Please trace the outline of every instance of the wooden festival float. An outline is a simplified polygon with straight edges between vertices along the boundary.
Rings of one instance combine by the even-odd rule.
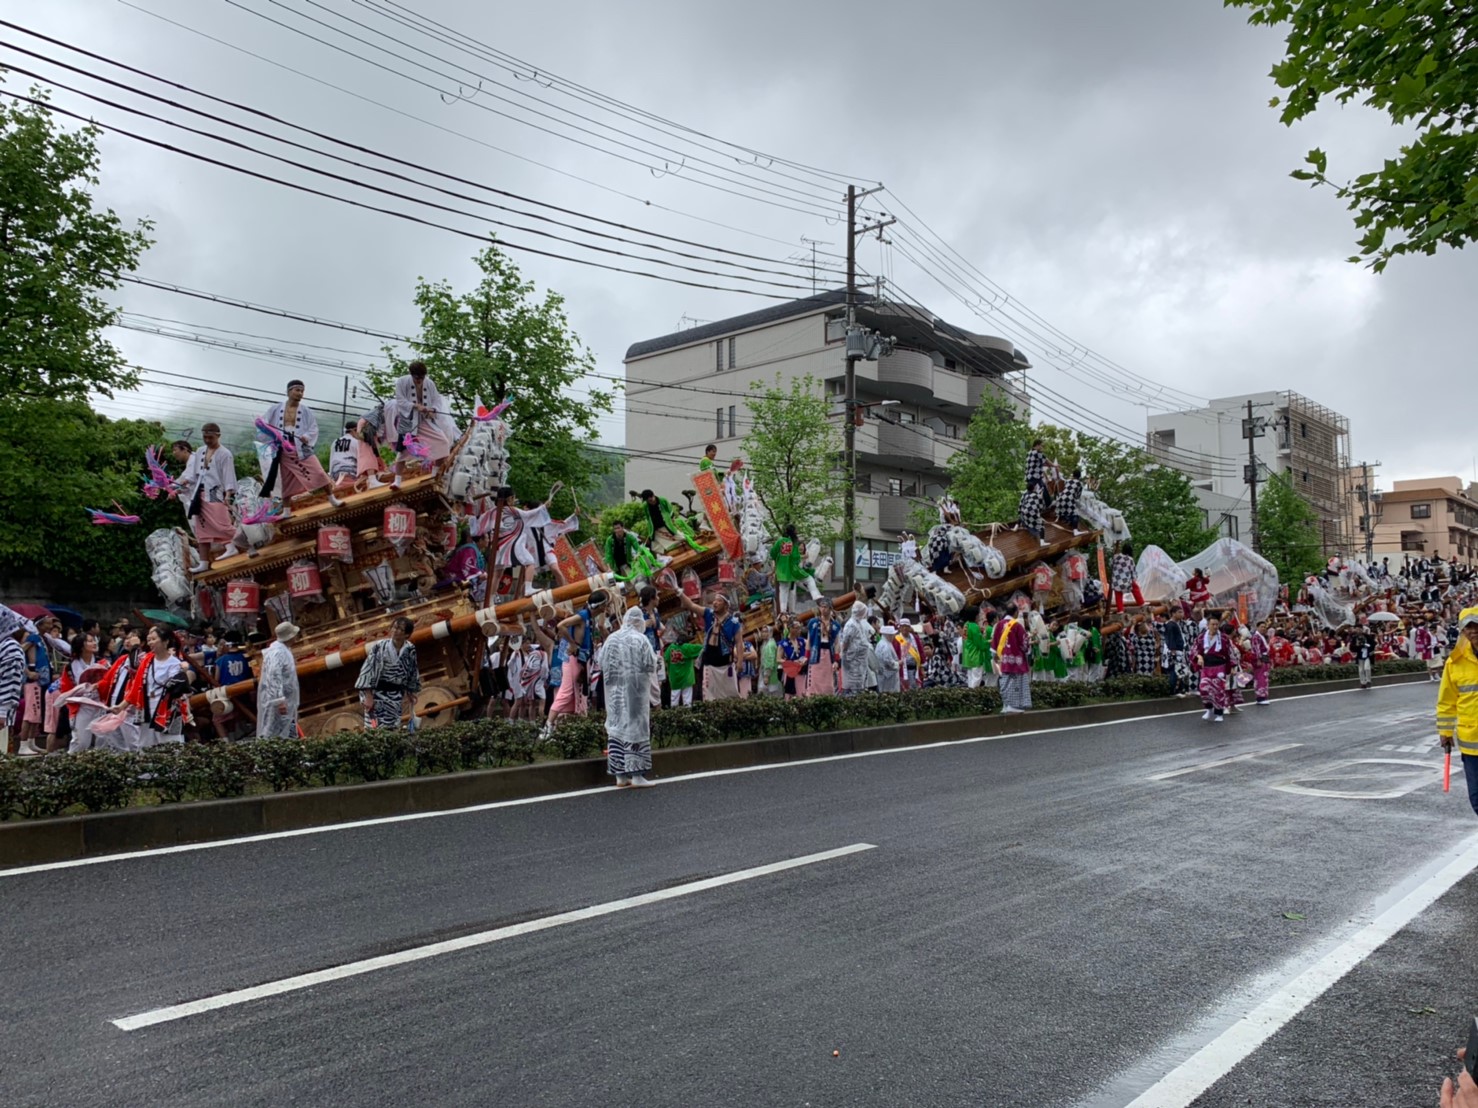
[[[389,636],[393,619],[412,618],[422,685],[415,712],[422,727],[444,726],[473,704],[484,641],[482,627],[491,621],[510,633],[526,614],[565,616],[581,608],[595,589],[613,591],[622,607],[635,601],[637,582],[616,581],[592,542],[572,551],[566,538],[555,544],[557,585],[530,596],[516,595],[517,575],[448,574],[459,555],[468,558],[466,537],[457,527],[467,508],[449,493],[482,494],[505,482],[507,466],[485,468],[479,488],[456,482],[457,459],[469,447],[470,430],[451,457],[434,470],[405,476],[396,485],[373,484],[340,494],[341,506],[331,505],[325,493],[295,503],[290,517],[245,530],[261,539],[254,549],[192,575],[168,567],[190,564],[183,532],[158,531],[148,541],[157,584],[176,608],[260,642],[284,619],[301,627],[292,645],[301,686],[300,727],[307,737],[361,728],[363,716],[355,683],[369,644]],[[681,539],[656,544],[667,564],[650,579],[659,589],[661,613],[679,634],[702,629],[681,604],[680,590],[695,600],[717,588],[730,596],[749,634],[775,619],[771,599],[750,599],[743,584],[747,559],[762,543],[744,539],[711,472],[693,475],[703,511],[692,514],[699,550]],[[999,524],[972,534],[991,551],[992,576],[962,557],[939,578],[970,603],[997,601],[1022,591],[1048,612],[1062,604],[1068,561],[1100,538],[1097,530],[1072,531],[1047,519],[1045,547],[1031,534]],[[254,707],[255,678],[193,697],[197,716],[234,699]],[[256,500],[255,482],[247,480],[238,496],[238,520]],[[851,593],[834,601],[841,618],[855,598]],[[1043,567],[1055,563],[1050,586],[1044,588]],[[488,589],[502,591],[479,603]]]

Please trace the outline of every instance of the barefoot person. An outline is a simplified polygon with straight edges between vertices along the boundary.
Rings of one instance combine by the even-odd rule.
[[[262,422],[280,434],[285,446],[274,437],[270,444],[271,461],[264,476],[262,491],[264,498],[273,496],[280,480],[282,502],[290,508],[292,501],[322,489],[330,489],[332,482],[314,453],[319,437],[318,421],[313,411],[304,401],[305,388],[302,381],[294,380],[287,383],[287,400],[274,403],[262,417]],[[342,506],[331,490],[328,495],[329,502],[336,507]]]

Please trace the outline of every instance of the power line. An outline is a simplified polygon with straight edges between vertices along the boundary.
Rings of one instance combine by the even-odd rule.
[[[550,232],[493,219],[373,184],[262,150],[242,142],[209,132],[98,96],[16,66],[9,66],[13,71],[41,80],[100,103],[275,161],[354,187],[444,212],[568,244],[585,250],[672,268],[680,271],[778,288],[805,291],[804,285],[747,276],[741,273],[725,273],[582,242]],[[289,188],[440,229],[481,241],[488,241],[488,237],[393,209],[383,208],[272,176],[188,150],[113,125],[98,123],[107,130],[211,164]],[[542,250],[499,238],[503,246],[561,260],[683,284],[694,283],[661,274],[649,273]],[[78,115],[41,100],[1,90],[14,99],[31,103],[46,110],[81,119]],[[748,292],[755,295],[774,295],[757,291],[730,288],[723,291]],[[581,229],[581,233],[609,238],[615,237]],[[714,264],[734,264],[703,258]],[[300,145],[277,139],[290,145]],[[390,176],[400,176],[380,170]]]
[[[508,191],[357,144],[240,103],[186,85],[0,19],[0,24],[134,75],[262,119],[343,148],[493,195],[608,227],[703,250],[768,264],[798,265],[788,261],[702,243],[613,221]],[[9,48],[19,53],[125,91],[279,143],[426,188],[439,193],[597,237],[669,252],[681,257],[709,261],[713,259],[584,228],[550,217],[499,204],[428,184],[416,178],[332,154],[325,154],[321,149],[218,116],[9,43]],[[799,274],[718,261],[757,273],[776,274],[793,278]]]
[[[603,182],[593,180],[494,144],[386,103],[263,55],[143,7],[128,0],[117,0],[123,5],[189,33],[299,77],[412,121],[563,177],[636,203],[646,208],[658,210],[730,231],[786,246],[791,245],[789,241],[746,228],[739,227],[660,203],[650,198],[627,192]]]
[[[331,49],[423,87],[444,96],[445,92],[434,85],[339,45],[325,40],[306,31],[248,7],[239,0],[225,0],[229,5]],[[543,132],[552,136],[641,167],[656,174],[657,168],[640,160],[551,129],[499,110],[476,99],[464,99],[461,101],[480,109]],[[795,205],[806,202],[798,199],[793,203],[784,203],[779,199],[768,199],[735,190],[713,182],[694,180],[699,184],[745,199],[813,216],[833,214],[828,210],[813,206],[799,207]],[[298,16],[394,57],[457,84],[459,88],[464,85],[453,76],[431,69],[359,38],[347,32],[331,27],[323,21],[288,8]],[[728,180],[706,170],[694,169],[696,174],[723,180]],[[270,0],[279,7],[286,7],[277,0]],[[663,172],[670,171],[670,164]],[[755,190],[763,193],[769,190]]]
[[[482,48],[486,56],[506,60],[505,68],[517,78],[533,80],[545,87],[563,86],[567,95],[588,94],[577,98],[633,120],[645,119],[700,138],[705,138],[748,156],[758,165],[761,159],[772,164],[782,164],[844,186],[850,182],[861,182],[861,177],[824,169],[762,152],[744,145],[732,143],[633,106],[569,80],[506,53],[392,0],[387,0],[386,6],[396,8],[422,22]],[[518,67],[529,70],[530,78],[523,78]],[[549,86],[538,80],[541,76],[549,80]],[[672,137],[682,137],[670,131]]]

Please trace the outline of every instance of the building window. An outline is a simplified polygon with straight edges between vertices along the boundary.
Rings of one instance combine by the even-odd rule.
[[[1411,505],[1411,519],[1427,519],[1431,518],[1431,507],[1430,503],[1416,503]]]
[[[1239,523],[1238,518],[1235,514],[1229,513],[1224,513],[1221,518],[1222,526],[1222,533],[1226,537],[1236,541],[1239,537]]]
[[[900,411],[897,416],[897,422],[901,425],[912,425],[916,423],[917,418],[915,413],[904,411]]]
[[[1300,422],[1300,437],[1304,438],[1308,438],[1308,431],[1306,422]]]
[[[1419,531],[1402,531],[1401,536],[1401,550],[1406,551],[1420,551],[1424,549],[1424,534]]]
[[[730,370],[736,367],[736,339],[730,336],[727,340],[727,366]]]
[[[724,438],[724,409],[720,407],[716,409],[716,417],[715,438]]]
[[[728,425],[728,437],[732,438],[736,436],[736,408],[733,404],[728,407],[727,427]]]
[[[945,436],[950,439],[958,439],[960,429],[958,425],[950,424],[945,424]]]
[[[723,340],[719,340],[715,342],[715,372],[724,370],[724,361]]]
[[[953,370],[957,369],[957,364],[955,360],[950,358],[944,358],[944,366],[946,369]]]

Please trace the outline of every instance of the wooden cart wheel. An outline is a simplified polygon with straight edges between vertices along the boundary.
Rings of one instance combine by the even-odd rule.
[[[312,737],[323,737],[346,731],[363,731],[364,720],[362,711],[342,710],[318,718],[310,722],[303,730]]]
[[[445,685],[434,684],[425,686],[417,696],[416,709],[420,727],[429,729],[443,727],[455,722],[457,715],[457,709],[449,709],[430,715],[423,715],[427,710],[435,706],[462,699],[457,693]]]

